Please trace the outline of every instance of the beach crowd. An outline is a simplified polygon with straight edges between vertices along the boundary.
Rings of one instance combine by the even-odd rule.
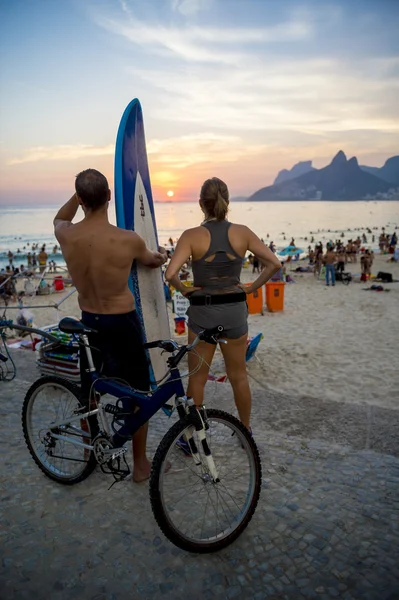
[[[354,239],[349,239],[345,242],[340,239],[332,240],[325,243],[321,241],[316,242],[313,234],[304,257],[308,259],[308,267],[297,267],[302,271],[313,271],[316,276],[324,275],[326,284],[334,286],[337,278],[340,279],[348,263],[360,263],[361,281],[365,281],[370,278],[375,255],[373,250],[365,247],[371,243],[375,245],[377,234],[379,253],[390,255],[390,261],[399,261],[398,237],[396,230],[389,234],[383,226],[379,235],[368,229]],[[19,248],[13,253],[10,249],[7,254],[9,265],[0,270],[0,297],[7,295],[10,299],[16,296],[15,280],[17,276],[33,277],[36,271],[42,275],[45,271],[51,273],[57,272],[57,263],[53,260],[49,260],[46,244],[32,243],[31,248],[26,254],[27,265],[22,264],[18,259],[20,255],[24,255]],[[285,281],[289,283],[296,281],[287,272],[287,266],[293,266],[299,260],[304,251],[296,246],[293,236],[288,247],[289,253],[281,261],[281,269],[272,279],[276,281]],[[261,260],[250,253],[246,258],[253,274],[261,272],[264,267]],[[188,261],[180,270],[180,279],[184,281],[190,278],[190,271],[191,265]],[[172,257],[177,241],[169,237],[166,250],[168,259]],[[280,254],[273,240],[266,244],[274,254]],[[60,247],[56,244],[52,249],[52,254],[60,254]],[[27,249],[24,245],[23,252]]]

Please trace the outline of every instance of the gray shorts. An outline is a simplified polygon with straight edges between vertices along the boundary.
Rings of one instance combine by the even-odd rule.
[[[221,324],[224,328],[222,336],[228,339],[237,339],[248,333],[248,324],[247,320],[248,312],[246,302],[237,302],[233,303],[227,303],[222,305],[202,306],[190,306],[187,312],[189,317],[188,322],[188,328],[196,334],[205,329],[211,329]]]

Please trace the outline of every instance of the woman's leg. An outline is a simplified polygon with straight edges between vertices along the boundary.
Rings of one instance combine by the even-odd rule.
[[[204,388],[208,378],[209,370],[209,366],[212,361],[216,347],[216,345],[204,342],[200,342],[193,351],[188,354],[188,365],[190,373],[194,371],[196,372],[190,375],[187,390],[187,396],[191,396],[197,406],[201,406],[203,404],[204,392]],[[191,344],[197,335],[188,327],[188,343]],[[204,361],[200,361],[202,357]]]
[[[233,389],[235,403],[238,411],[241,422],[250,430],[251,398],[251,394],[247,375],[245,359],[247,344],[247,333],[241,337],[236,339],[227,339],[227,344],[221,344],[221,348],[225,363],[226,369],[226,373]]]

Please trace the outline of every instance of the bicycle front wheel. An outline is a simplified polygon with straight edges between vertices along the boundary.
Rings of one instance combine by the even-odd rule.
[[[206,412],[209,428],[206,432],[206,438],[218,473],[219,481],[215,483],[208,469],[205,455],[194,429],[194,439],[200,455],[201,465],[197,468],[190,453],[187,456],[177,444],[184,433],[189,431],[191,427],[185,419],[177,422],[166,434],[160,444],[154,457],[150,485],[150,494],[153,513],[158,525],[169,540],[181,548],[190,552],[203,553],[218,551],[233,542],[249,524],[258,503],[261,486],[261,464],[256,444],[247,429],[233,416],[223,411],[210,409]]]
[[[22,424],[24,435],[30,454],[40,469],[50,478],[58,482],[66,484],[73,484],[82,481],[94,470],[96,463],[94,453],[89,449],[82,447],[79,443],[90,445],[92,440],[98,433],[98,426],[96,418],[92,417],[76,420],[76,415],[86,410],[80,397],[80,391],[78,387],[69,381],[53,376],[39,378],[27,392],[23,405],[22,416]],[[74,419],[68,427],[69,418]],[[57,424],[61,426],[54,429]]]

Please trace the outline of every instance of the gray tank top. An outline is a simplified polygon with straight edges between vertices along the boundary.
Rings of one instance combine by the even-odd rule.
[[[229,240],[228,233],[231,223],[225,220],[221,221],[211,221],[207,222],[202,225],[210,232],[211,241],[208,249],[204,256],[197,260],[192,260],[192,266],[194,285],[203,288],[201,291],[196,292],[196,294],[207,293],[209,294],[234,291],[238,291],[236,286],[240,283],[240,277],[243,260],[232,247]]]

